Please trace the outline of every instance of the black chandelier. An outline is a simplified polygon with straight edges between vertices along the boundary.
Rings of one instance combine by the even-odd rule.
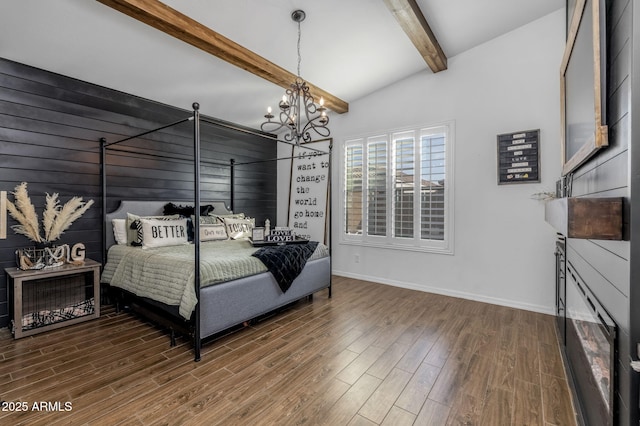
[[[321,97],[317,106],[313,97],[309,92],[309,88],[305,81],[300,77],[300,66],[301,62],[300,47],[301,32],[300,23],[307,17],[303,10],[295,10],[291,15],[292,20],[298,23],[298,30],[297,53],[298,57],[297,68],[297,76],[295,80],[286,90],[278,105],[279,111],[277,120],[272,120],[276,117],[272,114],[272,110],[269,106],[264,117],[268,120],[262,123],[261,128],[264,132],[276,133],[285,128],[289,130],[284,136],[284,140],[298,145],[302,142],[312,142],[311,131],[324,138],[330,136],[330,131],[327,126],[329,121],[324,104],[324,99]]]

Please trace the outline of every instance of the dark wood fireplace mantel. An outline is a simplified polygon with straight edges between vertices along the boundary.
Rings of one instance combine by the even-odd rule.
[[[568,197],[550,200],[545,203],[545,220],[564,236],[570,238],[613,240],[622,240],[622,197],[604,198]]]

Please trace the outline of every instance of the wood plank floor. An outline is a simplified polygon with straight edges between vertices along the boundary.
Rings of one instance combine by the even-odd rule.
[[[272,317],[204,345],[202,361],[195,364],[189,342],[178,338],[178,346],[171,348],[166,332],[129,314],[105,306],[102,318],[14,341],[6,329],[0,331],[0,396],[4,409],[16,409],[26,402],[27,411],[0,411],[0,424],[51,425],[63,424],[118,425],[406,425],[575,425],[575,418],[555,334],[553,317],[514,309],[350,279],[334,277],[334,298],[328,299],[325,291],[318,293],[312,302],[303,301]]]

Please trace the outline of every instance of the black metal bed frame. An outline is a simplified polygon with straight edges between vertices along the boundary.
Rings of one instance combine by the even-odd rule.
[[[100,139],[101,147],[100,165],[102,193],[102,265],[106,264],[107,256],[106,238],[107,234],[106,220],[107,210],[107,188],[106,157],[109,147],[184,123],[193,121],[194,206],[194,218],[193,222],[194,232],[194,284],[197,303],[191,320],[185,323],[193,322],[192,329],[195,362],[200,361],[202,340],[200,329],[200,207],[201,203],[200,188],[200,166],[202,162],[200,151],[200,123],[202,122],[227,129],[262,137],[277,142],[295,146],[297,145],[291,142],[280,140],[276,136],[236,126],[228,122],[216,121],[201,117],[198,103],[192,103],[193,111],[192,115],[183,119],[118,140],[109,143],[104,137]],[[295,158],[294,156],[282,157],[238,163],[232,158],[229,163],[208,161],[207,164],[226,165],[230,166],[230,210],[234,209],[235,166],[248,165]],[[307,146],[300,145],[307,149],[329,156],[329,178],[331,174],[331,158],[332,144],[330,144],[328,152]],[[331,186],[329,181],[328,187],[329,233],[329,252],[331,256],[331,240],[330,233],[332,220],[329,205],[331,198]],[[150,309],[142,308],[143,314],[151,319],[161,320],[160,316]],[[171,344],[175,346],[175,336],[173,327],[169,327],[171,335]],[[332,284],[330,279],[328,289],[328,297],[332,298]],[[180,330],[185,330],[185,324],[178,323],[176,327]],[[157,156],[153,154],[136,152],[136,155]]]

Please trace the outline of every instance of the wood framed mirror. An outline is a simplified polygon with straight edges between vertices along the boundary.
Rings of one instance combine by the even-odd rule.
[[[604,122],[606,92],[605,65],[606,67],[605,41],[604,0],[576,0],[569,26],[567,42],[561,66],[561,116],[562,176],[572,172],[594,155],[599,150],[608,145],[608,129]]]

